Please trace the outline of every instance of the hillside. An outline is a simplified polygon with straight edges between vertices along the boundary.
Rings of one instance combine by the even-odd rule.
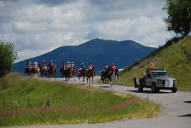
[[[122,72],[120,77],[119,78],[118,82],[122,84],[133,85],[133,80],[131,80],[135,77],[142,77],[146,69],[150,63],[151,62],[153,62],[157,69],[158,68],[165,69],[168,71],[179,80],[180,87],[183,88],[191,88],[191,36],[189,36],[177,41],[168,41],[166,45],[162,47],[158,50],[152,53],[143,59],[139,61],[128,67],[127,67],[126,71]]]
[[[124,119],[135,118],[145,118],[152,117],[158,115],[159,110],[160,106],[147,99],[142,99],[138,97],[134,96],[130,94],[120,94],[109,91],[105,91],[101,89],[97,89],[92,87],[73,85],[59,82],[52,82],[45,80],[40,80],[27,77],[22,77],[15,73],[11,73],[0,79],[0,126],[7,126],[36,125],[65,124],[88,123],[98,123]]]
[[[99,39],[95,39],[87,42],[78,46],[63,46],[56,49],[43,55],[26,60],[16,63],[14,67],[14,71],[17,72],[24,72],[24,68],[27,61],[30,60],[36,60],[40,62],[44,59],[47,61],[54,60],[57,64],[59,69],[62,61],[72,61],[76,62],[77,66],[82,62],[86,64],[86,66],[91,62],[95,64],[96,71],[100,71],[104,66],[104,64],[107,64],[116,63],[120,69],[121,68],[124,67],[145,56],[154,50],[155,50],[155,48],[143,46],[134,41],[129,40],[123,41],[105,40]]]

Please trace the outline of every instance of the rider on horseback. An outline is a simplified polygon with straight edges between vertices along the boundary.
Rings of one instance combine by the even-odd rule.
[[[31,75],[33,69],[32,64],[32,62],[30,61],[28,61],[26,66],[25,73],[27,73],[27,75]]]
[[[112,71],[116,70],[117,68],[115,64],[113,62],[110,68]]]
[[[49,64],[49,68],[50,67],[56,68],[56,65],[54,61],[52,59]]]
[[[84,63],[81,63],[80,66],[81,70],[83,68],[85,68],[85,67]]]
[[[94,69],[94,65],[91,63],[90,62],[88,68],[90,69]]]
[[[105,68],[104,69],[105,71],[109,70],[109,65],[105,64]]]
[[[46,61],[44,60],[42,60],[42,68],[45,70],[47,70]]]
[[[29,61],[27,63],[27,68],[30,68],[28,69],[32,68],[32,63],[33,62]]]
[[[76,71],[76,67],[74,62],[71,62],[71,70],[73,77],[75,75]]]
[[[66,65],[67,69],[70,69],[71,67],[71,62],[67,62]]]
[[[34,71],[36,73],[40,72],[39,71],[39,66],[37,61],[35,59],[34,63],[34,67],[33,65]]]
[[[51,78],[52,77],[56,77],[56,66],[55,62],[51,60],[49,64],[49,67],[48,72]]]

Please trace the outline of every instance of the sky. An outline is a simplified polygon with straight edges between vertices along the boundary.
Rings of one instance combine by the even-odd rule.
[[[78,45],[95,38],[98,38],[110,40],[133,40],[143,45],[147,46],[158,47],[164,45],[167,40],[174,36],[174,32],[168,32],[165,25],[164,20],[167,15],[163,8],[165,4],[165,0],[0,0],[0,40],[6,42],[11,42],[15,45],[15,49],[18,54],[18,58],[16,62],[43,54],[61,46],[70,45]]]

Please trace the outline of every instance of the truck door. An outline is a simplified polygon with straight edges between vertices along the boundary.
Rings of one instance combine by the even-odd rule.
[[[145,85],[150,87],[151,85],[152,87],[152,78],[151,73],[147,73],[149,74],[146,74]]]

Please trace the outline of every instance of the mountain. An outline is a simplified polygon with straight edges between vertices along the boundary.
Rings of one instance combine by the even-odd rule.
[[[167,70],[169,72],[175,77],[176,77],[179,82],[179,87],[180,87],[187,90],[191,89],[191,36],[187,36],[189,37],[181,38],[175,38],[169,41],[162,47],[153,52],[152,53],[129,66],[125,71],[121,73],[121,75],[118,80],[119,83],[127,85],[133,85],[133,78],[136,77],[142,77],[146,69],[151,62],[153,62],[156,68],[163,69]]]
[[[24,72],[24,68],[28,60],[36,60],[39,62],[43,61],[41,60],[46,60],[48,63],[51,59],[55,61],[58,66],[58,69],[60,66],[62,61],[74,61],[79,67],[79,64],[83,62],[87,66],[90,62],[94,64],[97,72],[104,68],[104,64],[109,64],[114,63],[120,68],[124,67],[143,57],[153,51],[155,48],[143,46],[134,41],[130,40],[121,41],[107,40],[100,39],[96,38],[78,46],[63,46],[56,49],[52,51],[42,55],[29,59],[19,62],[14,65],[14,71],[17,72]]]

